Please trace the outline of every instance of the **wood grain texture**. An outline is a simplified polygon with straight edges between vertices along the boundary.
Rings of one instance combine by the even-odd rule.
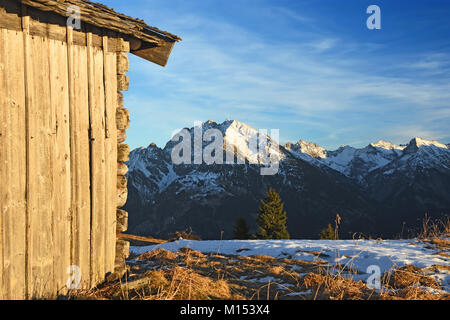
[[[125,108],[119,107],[116,111],[116,115],[117,129],[122,130],[127,130],[129,127],[130,120],[129,117],[129,110]]]
[[[124,75],[117,75],[117,82],[118,90],[121,91],[128,91],[129,87],[129,77]]]
[[[128,187],[127,186],[127,180],[126,176],[119,175],[118,177],[117,175],[117,188],[119,189]]]
[[[67,38],[67,32],[66,19],[55,19],[55,17],[35,10],[30,20],[29,33],[32,36],[38,36],[47,38],[52,40],[56,40],[66,42]],[[15,13],[9,8],[10,11],[7,12],[0,10],[0,28],[16,31],[22,31],[21,14]],[[86,46],[86,35],[83,31],[73,30],[72,33],[72,40],[74,45]],[[120,38],[109,38],[108,50],[112,52],[121,52],[123,49],[123,40]],[[92,45],[98,47],[102,47],[101,35],[93,34],[93,40]],[[6,1],[16,1],[14,0],[2,0],[0,3],[0,7]],[[39,20],[53,20],[52,23],[46,23]]]
[[[87,46],[88,66],[89,98],[89,103],[91,142],[91,246],[91,285],[95,285],[103,281],[106,269],[105,262],[105,232],[106,228],[105,223],[106,216],[105,207],[106,194],[105,159],[105,132],[106,128],[105,119],[105,95],[103,76],[104,76],[103,51],[89,45]],[[89,44],[92,40],[92,36],[89,32],[86,37]]]
[[[129,257],[129,253],[130,243],[127,241],[118,239],[116,243],[116,247],[117,257],[121,257],[125,259],[125,258]]]
[[[167,63],[175,43],[174,41],[167,41],[157,46],[150,44],[145,44],[137,50],[135,50],[130,52],[144,59],[164,67]]]
[[[119,91],[117,93],[117,108],[123,108],[124,106],[124,100],[123,93]]]
[[[120,75],[124,75],[128,72],[129,68],[129,61],[128,56],[126,52],[119,52],[117,55],[117,74]]]
[[[130,152],[129,145],[125,144],[121,144],[119,145],[118,146],[118,152],[117,161],[122,162],[130,161],[129,160],[129,156]]]
[[[4,271],[4,250],[5,236],[3,219],[4,205],[4,199],[7,192],[6,185],[0,183],[0,300],[3,300],[7,298],[6,285],[3,275]],[[5,157],[6,153],[5,146],[7,145],[6,128],[6,114],[4,110],[6,110],[6,96],[1,94],[0,95],[0,181],[6,180],[6,172],[4,164],[6,160]],[[5,67],[6,69],[6,46],[2,45],[0,48],[0,92],[5,92],[6,88]],[[0,43],[4,43],[7,39],[3,33],[7,32],[0,28]]]
[[[28,187],[28,195],[29,247],[28,258],[29,262],[28,281],[29,297],[53,297],[55,288],[53,259],[54,243],[52,225],[53,216],[52,211],[52,200],[55,192],[59,192],[54,185],[55,170],[53,161],[54,135],[56,128],[55,118],[53,117],[50,93],[50,69],[49,40],[41,37],[29,37],[30,52],[33,52],[33,59],[30,59],[30,68],[27,68],[27,82],[29,86],[28,125],[28,177],[27,181]]]
[[[117,130],[117,143],[120,143],[118,144],[125,142],[126,138],[127,138],[127,134],[125,130]]]
[[[53,260],[54,278],[56,294],[65,294],[67,291],[66,284],[68,276],[66,273],[70,265],[71,241],[70,243],[71,225],[71,188],[70,123],[70,116],[69,93],[67,43],[61,41],[49,40],[49,56],[52,61],[49,61],[50,77],[50,96],[52,112],[53,137],[52,146],[52,159],[54,176],[53,183],[52,213],[53,217],[52,224],[53,239],[54,243],[53,250]]]
[[[128,212],[124,210],[120,209],[117,209],[117,221],[116,232],[118,233],[125,232],[128,228]]]
[[[25,229],[26,225],[26,155],[25,132],[25,94],[23,37],[22,32],[12,31],[1,29],[0,34],[0,77],[0,237],[0,269],[1,273],[0,278],[0,298],[7,299],[25,299],[25,284],[26,272],[25,267],[26,245]]]
[[[79,266],[81,273],[81,288],[86,289],[101,283],[108,272],[113,272],[117,264],[116,249],[116,231],[124,232],[128,225],[126,212],[118,211],[116,207],[125,205],[127,195],[125,174],[129,170],[123,162],[128,160],[129,146],[118,144],[125,140],[129,121],[128,109],[120,110],[118,119],[117,107],[123,107],[123,95],[118,91],[128,89],[128,56],[122,51],[129,51],[129,42],[119,38],[75,31],[65,26],[36,20],[36,11],[29,16],[25,5],[8,0],[0,0],[14,4],[19,14],[13,16],[0,9],[0,25],[7,23],[13,30],[0,28],[0,276],[0,299],[51,298],[67,292],[68,269],[70,265]],[[118,59],[117,50],[121,52]]]
[[[8,260],[7,256],[8,252],[6,248],[6,241],[8,237],[6,223],[6,200],[8,196],[8,183],[1,183],[0,186],[0,300],[8,299],[9,295],[8,282],[8,278],[6,272],[7,268],[5,264]],[[5,94],[0,94],[0,181],[7,181],[8,177],[8,171],[6,171],[8,142],[9,139],[7,134],[8,128],[7,98]],[[7,67],[7,46],[3,44],[0,48],[0,92],[6,92],[7,88],[7,80],[5,71]],[[0,29],[0,39],[1,43],[7,43],[7,29]]]
[[[90,287],[90,244],[91,214],[90,207],[91,203],[90,184],[90,151],[89,128],[89,96],[87,66],[87,47],[69,44],[68,48],[68,52],[70,110],[70,134],[71,146],[70,155],[71,159],[72,217],[71,252],[71,264],[79,267],[81,272],[81,288],[86,289]]]
[[[117,68],[117,58],[115,53],[109,53],[107,49],[108,38],[104,36],[104,46],[103,50],[105,95],[105,119],[106,123],[105,138],[105,176],[106,180],[105,185],[106,189],[105,208],[105,259],[106,273],[111,273],[114,271],[115,251],[115,246],[114,246],[116,230],[116,209],[115,186],[117,183],[117,167],[116,169],[117,149],[116,118],[117,96],[117,81],[115,76]]]
[[[126,203],[128,195],[128,191],[126,187],[125,188],[121,188],[117,189],[117,208],[119,208],[123,207]]]
[[[128,171],[128,167],[125,163],[121,162],[118,162],[117,165],[117,174],[120,175],[126,175],[126,174]]]
[[[69,2],[61,1],[45,1],[23,0],[21,2],[29,6],[31,6],[41,11],[54,13],[64,17],[68,16],[68,7],[73,4],[80,8],[80,17],[83,23],[88,23],[97,27],[112,30],[131,36],[131,37],[141,39],[147,43],[154,43],[158,44],[162,42],[166,39],[173,41],[177,41],[182,40],[177,36],[154,27],[149,26],[143,21],[116,12],[108,7],[101,5],[93,5],[92,2],[77,0],[73,0]]]

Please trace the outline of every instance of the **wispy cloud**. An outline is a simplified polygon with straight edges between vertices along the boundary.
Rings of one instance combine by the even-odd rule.
[[[287,18],[303,23],[309,23],[314,22],[312,18],[305,15],[300,14],[296,11],[281,7],[273,6],[274,7],[269,7],[268,10],[273,13],[279,14]]]
[[[317,51],[322,52],[333,48],[337,45],[339,40],[334,38],[327,38],[312,42],[309,45],[311,48]]]
[[[448,56],[421,52],[382,58],[385,48],[382,44],[322,32],[319,27],[310,29],[302,42],[297,39],[303,34],[296,28],[284,30],[284,39],[278,39],[250,26],[232,21],[224,16],[220,18],[194,10],[181,14],[179,10],[166,10],[157,14],[163,16],[170,31],[182,30],[183,42],[177,44],[168,65],[164,70],[138,58],[132,58],[130,71],[132,86],[127,98],[134,110],[134,132],[139,132],[139,137],[134,139],[134,144],[148,144],[150,136],[156,136],[157,144],[167,140],[174,128],[189,126],[197,119],[222,121],[226,118],[234,118],[258,127],[280,128],[281,140],[294,140],[308,137],[329,147],[345,143],[381,138],[403,140],[420,134],[425,138],[449,138],[450,134],[442,121],[449,121],[450,84],[438,76],[448,76]],[[267,6],[265,12],[300,22],[314,24],[314,17],[307,17],[287,8]],[[243,8],[241,14],[253,14]],[[293,41],[285,41],[291,32]]]
[[[399,144],[408,142],[412,137],[418,137],[431,140],[439,140],[445,138],[448,132],[441,131],[431,128],[427,128],[426,126],[416,125],[401,125],[390,128],[384,133],[391,138],[392,142]]]

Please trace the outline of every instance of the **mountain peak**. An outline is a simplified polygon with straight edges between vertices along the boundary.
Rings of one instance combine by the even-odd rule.
[[[240,131],[238,130],[244,130],[253,132],[257,132],[257,130],[248,125],[247,124],[237,120],[232,120],[228,119],[220,123],[219,123],[213,120],[208,120],[204,122],[201,123],[202,130],[205,131],[212,128],[221,130],[224,136],[226,135],[228,130],[230,130],[228,129]],[[192,128],[188,130],[192,130],[194,128]]]
[[[439,148],[441,148],[448,149],[447,145],[437,142],[439,141],[433,140],[429,140],[418,137],[414,137],[410,142],[408,146],[411,145],[415,146],[415,147],[419,148],[423,146],[435,146]]]
[[[253,127],[243,122],[236,120],[227,120],[223,122],[222,125],[228,125],[228,127],[239,128],[243,128],[250,129],[256,131]]]
[[[326,158],[326,151],[324,148],[313,142],[309,142],[304,140],[299,140],[297,143],[293,144],[289,142],[285,144],[285,148],[290,151],[293,152],[299,152],[307,154],[312,157],[315,158]]]
[[[403,145],[403,147],[399,145],[394,144],[388,141],[382,140],[377,141],[379,142],[374,143],[370,143],[371,146],[380,148],[385,149],[391,150],[393,149],[397,149],[401,150],[405,148]]]
[[[343,144],[337,149],[340,150],[351,150],[355,149],[354,147],[344,144]]]
[[[208,124],[215,124],[217,123],[213,120],[208,120],[202,123],[203,125]]]
[[[277,158],[278,160],[283,158],[282,152],[280,151],[278,142],[271,137],[269,131],[265,134],[245,123],[235,120],[227,120],[219,126],[225,127],[224,132],[224,141],[226,145],[233,145],[239,155],[251,163],[266,163],[261,159],[265,159],[270,155]],[[265,143],[262,142],[261,137],[266,139]],[[263,149],[260,149],[262,143],[264,144]],[[252,149],[258,146],[258,150],[254,150]]]

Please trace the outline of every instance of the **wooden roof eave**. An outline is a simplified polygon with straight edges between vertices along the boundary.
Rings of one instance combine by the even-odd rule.
[[[136,38],[129,39],[130,43],[130,52],[135,55],[159,65],[164,67],[167,63],[173,48],[176,41],[162,37],[158,43],[152,43],[146,42]]]
[[[142,58],[159,65],[164,66],[166,65],[175,42],[182,40],[179,37],[157,28],[148,26],[144,21],[132,18],[114,11],[106,6],[86,0],[67,0],[63,1],[59,0],[19,0],[24,4],[38,9],[42,11],[50,11],[63,16],[69,17],[67,10],[68,6],[74,4],[80,6],[80,18],[82,22],[118,32],[125,35],[126,40],[130,41],[130,52]]]

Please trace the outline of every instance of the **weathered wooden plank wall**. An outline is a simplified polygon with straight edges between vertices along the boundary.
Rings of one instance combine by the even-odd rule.
[[[0,279],[1,283],[0,298],[21,299],[25,294],[25,261],[26,243],[25,239],[26,219],[26,207],[25,203],[26,191],[26,158],[25,135],[25,91],[23,75],[24,71],[24,54],[22,33],[3,29],[0,32],[0,92],[0,204],[1,256],[2,262]]]
[[[89,91],[89,110],[90,114],[91,150],[91,231],[91,278],[94,283],[104,276],[105,272],[105,267],[104,263],[105,255],[105,244],[104,240],[106,207],[105,202],[106,197],[105,160],[105,104],[104,91],[103,68],[103,52],[97,48],[92,46],[92,35],[88,32],[87,37],[88,71]]]
[[[72,43],[72,30],[64,28],[65,41],[28,34],[29,19],[24,17],[22,23],[23,31],[0,29],[0,260],[0,299],[18,299],[38,297],[54,297],[67,291],[68,269],[70,265],[76,265],[81,273],[81,288],[88,288],[102,282],[107,274],[114,271],[116,266],[116,243],[118,151],[117,137],[116,110],[119,104],[118,98],[117,54],[107,49],[111,39],[105,36],[102,47],[92,45],[92,35],[86,34],[86,47]],[[60,33],[61,27],[57,25],[51,33]]]
[[[53,135],[56,126],[52,123],[52,109],[50,95],[50,85],[49,66],[50,60],[49,49],[49,40],[45,38],[28,36],[29,48],[24,54],[28,57],[33,57],[27,59],[27,85],[28,131],[27,135],[28,151],[27,183],[28,229],[29,238],[27,255],[29,264],[27,272],[28,278],[28,296],[46,296],[55,287],[53,269],[53,257],[52,257],[54,242],[52,230],[52,201],[58,186],[53,185],[54,172],[52,155],[54,146]]]
[[[71,176],[70,137],[70,114],[68,74],[68,50],[65,42],[50,39],[49,42],[50,91],[50,95],[52,114],[53,137],[52,146],[53,152],[52,159],[54,175],[53,186],[54,196],[52,202],[53,207],[52,210],[52,228],[54,245],[53,250],[53,259],[54,277],[55,285],[59,292],[64,293],[66,288],[67,270],[70,265],[71,240],[69,235],[71,230]]]
[[[70,108],[71,152],[71,169],[72,177],[71,181],[72,201],[72,227],[71,250],[71,258],[72,264],[80,267],[81,277],[81,287],[86,288],[90,286],[90,272],[91,268],[90,259],[90,231],[91,227],[90,214],[91,210],[90,187],[90,149],[89,126],[89,111],[87,65],[87,48],[84,46],[73,45],[71,38],[71,29],[68,27],[68,54],[69,84],[69,92],[70,106],[78,106]]]
[[[116,110],[118,106],[117,99],[117,60],[116,53],[109,52],[108,47],[108,36],[103,37],[103,46],[105,96],[105,155],[106,185],[108,189],[105,195],[105,211],[109,213],[116,211],[117,177],[117,139]],[[116,242],[116,215],[107,214],[105,221],[105,241],[106,245],[105,250],[105,265],[108,270],[114,270],[115,262],[115,245],[110,245]]]

